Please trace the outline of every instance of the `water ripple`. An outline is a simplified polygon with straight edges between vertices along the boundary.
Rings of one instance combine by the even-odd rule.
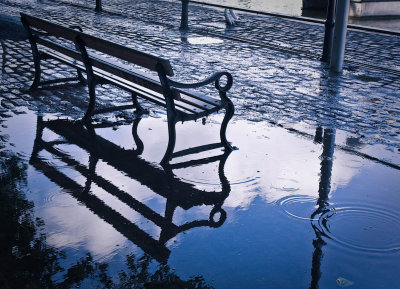
[[[358,205],[347,205],[339,207],[328,207],[323,210],[315,224],[323,234],[340,245],[349,248],[366,252],[375,253],[391,253],[400,251],[400,216],[398,212],[392,211],[385,208]]]
[[[295,218],[303,220],[313,221],[317,221],[319,219],[313,219],[311,216],[316,209],[317,198],[315,197],[303,195],[296,195],[292,196],[288,196],[278,200],[276,204],[280,206],[281,209],[288,215]]]
[[[190,183],[195,185],[198,184],[212,186],[217,186],[222,184],[220,182],[215,180],[214,182],[209,180],[210,179],[205,179],[195,178],[189,179],[181,177],[180,179],[184,181],[185,182]],[[245,177],[247,178],[231,181],[229,181],[229,183],[232,187],[232,185],[251,184],[255,182],[260,178],[258,177]]]
[[[48,193],[43,199],[44,205],[45,206],[50,206],[53,202],[54,200],[60,196],[64,196],[63,195],[65,192],[62,190],[53,190],[49,192]]]

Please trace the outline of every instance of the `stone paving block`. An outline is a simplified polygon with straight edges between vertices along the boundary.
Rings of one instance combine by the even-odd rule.
[[[3,99],[0,104],[2,107],[8,110],[13,109],[14,107],[14,106],[9,100],[5,100]]]

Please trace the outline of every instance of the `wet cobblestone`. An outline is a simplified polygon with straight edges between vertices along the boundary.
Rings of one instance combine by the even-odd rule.
[[[223,10],[191,3],[189,16],[191,28],[200,30],[205,33],[224,35],[230,37],[255,41],[262,45],[266,45],[271,48],[292,50],[296,53],[317,56],[321,55],[325,27],[320,24],[314,24],[271,16],[258,16],[254,14],[241,12],[237,13],[241,20],[240,25],[228,28],[224,24]],[[384,35],[356,30],[348,29],[348,44],[346,50],[346,59],[359,62],[372,63],[384,67],[400,70],[400,37]],[[152,1],[138,0],[132,1],[117,0],[103,4],[104,9],[119,14],[133,16],[138,19],[175,27],[179,26],[181,9],[180,1],[171,0],[167,1]],[[63,3],[71,3],[93,8],[89,1],[78,1],[62,0]]]
[[[240,13],[241,23],[230,30],[225,27],[222,10],[190,4],[190,20],[191,32],[183,33],[178,30],[180,19],[180,1],[130,1],[116,0],[102,4],[105,12],[97,13],[93,11],[93,1],[6,1],[0,0],[0,7],[5,15],[16,16],[22,11],[52,20],[64,25],[80,25],[85,31],[128,46],[170,59],[179,80],[192,81],[199,80],[217,70],[228,70],[234,74],[234,86],[230,95],[236,106],[236,118],[282,123],[288,126],[301,122],[311,125],[333,126],[362,138],[363,142],[371,144],[381,143],[393,148],[399,148],[400,120],[400,102],[399,98],[400,84],[398,75],[347,64],[341,77],[331,75],[326,66],[315,57],[321,53],[324,26],[277,18]],[[1,107],[7,110],[14,110],[22,105],[34,110],[77,118],[81,117],[87,98],[86,86],[79,85],[49,90],[42,90],[33,94],[24,94],[23,89],[28,87],[32,79],[33,70],[28,42],[4,40],[2,44]],[[348,34],[347,59],[366,62],[395,69],[400,69],[400,37],[382,35],[351,30]],[[101,106],[119,102],[129,102],[129,97],[124,91],[108,86],[97,88]],[[46,62],[44,73],[45,78],[66,77],[73,75],[74,71],[55,62]],[[195,45],[190,43],[191,38],[211,35],[215,37],[222,36],[220,43]],[[245,38],[254,41],[249,43],[228,39],[224,36]],[[119,116],[129,120],[133,117],[128,111]],[[154,115],[164,112],[152,107]],[[210,87],[206,92],[212,92]]]

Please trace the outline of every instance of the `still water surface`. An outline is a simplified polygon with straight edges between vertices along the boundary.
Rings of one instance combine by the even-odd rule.
[[[15,174],[12,183],[19,189],[17,214],[5,217],[26,226],[27,231],[37,230],[43,233],[40,242],[31,234],[9,237],[13,255],[7,255],[9,267],[19,276],[25,270],[20,260],[34,260],[43,272],[47,272],[52,283],[69,287],[81,283],[81,288],[105,287],[124,288],[177,288],[177,284],[192,288],[393,288],[399,284],[400,236],[400,172],[396,170],[335,148],[334,144],[341,141],[341,133],[333,129],[318,130],[309,137],[261,122],[235,121],[229,126],[228,137],[239,149],[227,155],[218,150],[195,156],[199,158],[218,156],[202,162],[185,163],[186,159],[177,159],[181,164],[166,170],[157,165],[164,152],[166,137],[166,123],[163,118],[144,118],[138,126],[138,134],[144,145],[143,155],[139,156],[141,146],[135,145],[130,124],[89,130],[74,122],[47,115],[42,118],[28,111],[5,121],[1,130],[1,135],[8,135],[10,148],[23,173]],[[209,119],[205,129],[201,123],[186,123],[178,128],[178,135],[188,135],[177,146],[181,148],[194,145],[205,140],[217,141],[220,117]],[[56,270],[57,261],[65,270]],[[46,263],[46,267],[32,256]]]

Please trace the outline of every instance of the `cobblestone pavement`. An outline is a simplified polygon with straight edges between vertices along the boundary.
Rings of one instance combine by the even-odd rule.
[[[259,16],[249,13],[237,12],[241,19],[240,25],[227,29],[225,23],[222,9],[194,4],[190,4],[189,25],[193,30],[215,35],[254,42],[271,49],[284,50],[298,54],[319,57],[322,52],[324,32],[325,26],[271,16]],[[384,35],[356,30],[348,30],[348,42],[346,54],[346,60],[376,65],[382,67],[394,69],[400,73],[400,37]],[[115,0],[110,2],[104,2],[104,9],[119,14],[133,16],[140,20],[176,27],[180,25],[181,1],[173,0],[166,1],[126,0]],[[60,0],[64,3],[77,4],[93,8],[94,1],[82,1]]]
[[[21,10],[66,25],[79,24],[85,31],[171,60],[178,79],[189,81],[201,79],[217,70],[228,70],[234,74],[234,86],[230,95],[236,107],[236,118],[278,123],[288,127],[296,127],[299,122],[314,126],[327,126],[342,130],[366,144],[382,144],[393,151],[398,151],[400,146],[400,86],[399,75],[347,63],[341,76],[331,75],[326,66],[317,59],[322,47],[323,26],[273,17],[239,13],[242,22],[234,28],[225,28],[223,10],[191,4],[189,17],[191,30],[187,33],[180,32],[178,28],[180,23],[180,1],[115,0],[103,3],[104,12],[96,14],[93,10],[94,1],[22,1],[0,0],[0,12],[10,16],[17,16]],[[5,117],[9,112],[20,113],[24,105],[43,112],[80,118],[85,103],[81,95],[87,95],[86,88],[79,85],[29,94],[22,92],[31,82],[33,71],[28,41],[3,40],[2,45],[1,101],[0,114]],[[400,37],[383,35],[351,30],[348,38],[347,59],[366,62],[400,71]],[[130,101],[126,94],[117,89],[104,86],[99,89],[99,97],[103,103]],[[64,66],[51,62],[46,66],[47,78],[66,75]],[[250,40],[246,42],[228,38],[224,36]],[[129,120],[129,114],[124,112],[120,115]],[[152,110],[155,114],[164,113]],[[210,39],[203,38],[212,35]]]

